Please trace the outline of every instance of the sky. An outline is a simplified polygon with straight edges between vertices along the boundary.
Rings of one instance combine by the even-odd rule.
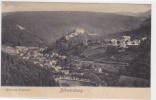
[[[134,13],[145,12],[151,9],[151,5],[149,4],[103,4],[105,3],[101,4],[97,4],[95,3],[93,4],[89,3],[91,4],[73,3],[52,3],[30,2],[13,2],[3,1],[2,4],[2,13],[9,12],[27,11],[84,11],[101,12],[111,13],[122,12],[129,12]]]

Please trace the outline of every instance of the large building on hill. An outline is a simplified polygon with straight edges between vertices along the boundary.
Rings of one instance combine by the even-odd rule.
[[[84,32],[84,30],[82,29],[77,28],[75,32],[75,33],[79,33],[83,34]]]
[[[84,30],[82,29],[77,28],[75,32],[71,33],[70,35],[66,35],[65,38],[66,40],[70,40],[69,39],[74,37],[80,34],[84,34]]]

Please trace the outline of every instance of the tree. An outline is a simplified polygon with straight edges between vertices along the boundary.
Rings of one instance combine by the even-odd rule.
[[[117,44],[120,45],[120,41],[118,39]]]
[[[100,85],[101,85],[101,80],[98,76],[93,73],[90,73],[89,78],[92,82],[95,82],[95,84]]]
[[[106,52],[112,54],[118,53],[119,51],[118,52],[118,47],[114,46],[108,46]]]

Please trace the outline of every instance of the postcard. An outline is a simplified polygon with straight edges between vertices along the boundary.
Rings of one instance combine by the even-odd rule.
[[[141,100],[146,99],[150,99],[151,67],[151,4],[124,4],[114,3],[110,4],[106,3],[69,3],[35,2],[24,2],[2,1],[2,9],[1,44],[1,97],[42,98],[86,98],[109,99],[137,99]]]

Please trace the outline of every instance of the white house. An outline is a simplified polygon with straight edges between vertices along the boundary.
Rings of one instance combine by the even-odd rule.
[[[125,41],[130,41],[131,37],[129,36],[122,36]]]
[[[60,71],[62,67],[58,66],[54,67],[54,68],[58,73],[59,69]]]
[[[141,39],[143,40],[143,41],[147,39],[147,37],[145,37]]]
[[[95,71],[99,73],[102,73],[102,69],[100,68],[95,68]]]
[[[66,40],[69,40],[69,36],[67,34],[65,37]]]
[[[36,64],[39,62],[35,61],[32,63]]]
[[[72,34],[68,36],[71,38],[74,37]]]
[[[54,60],[52,60],[52,65],[56,65],[57,62]]]
[[[117,39],[111,39],[110,41],[112,42],[113,46],[117,46],[118,44],[117,43]]]
[[[58,70],[66,74],[69,74],[69,70]]]
[[[140,40],[133,40],[132,43],[134,45],[139,45],[140,44]]]
[[[120,47],[126,48],[126,45],[125,40],[121,39],[123,40],[120,40]]]

